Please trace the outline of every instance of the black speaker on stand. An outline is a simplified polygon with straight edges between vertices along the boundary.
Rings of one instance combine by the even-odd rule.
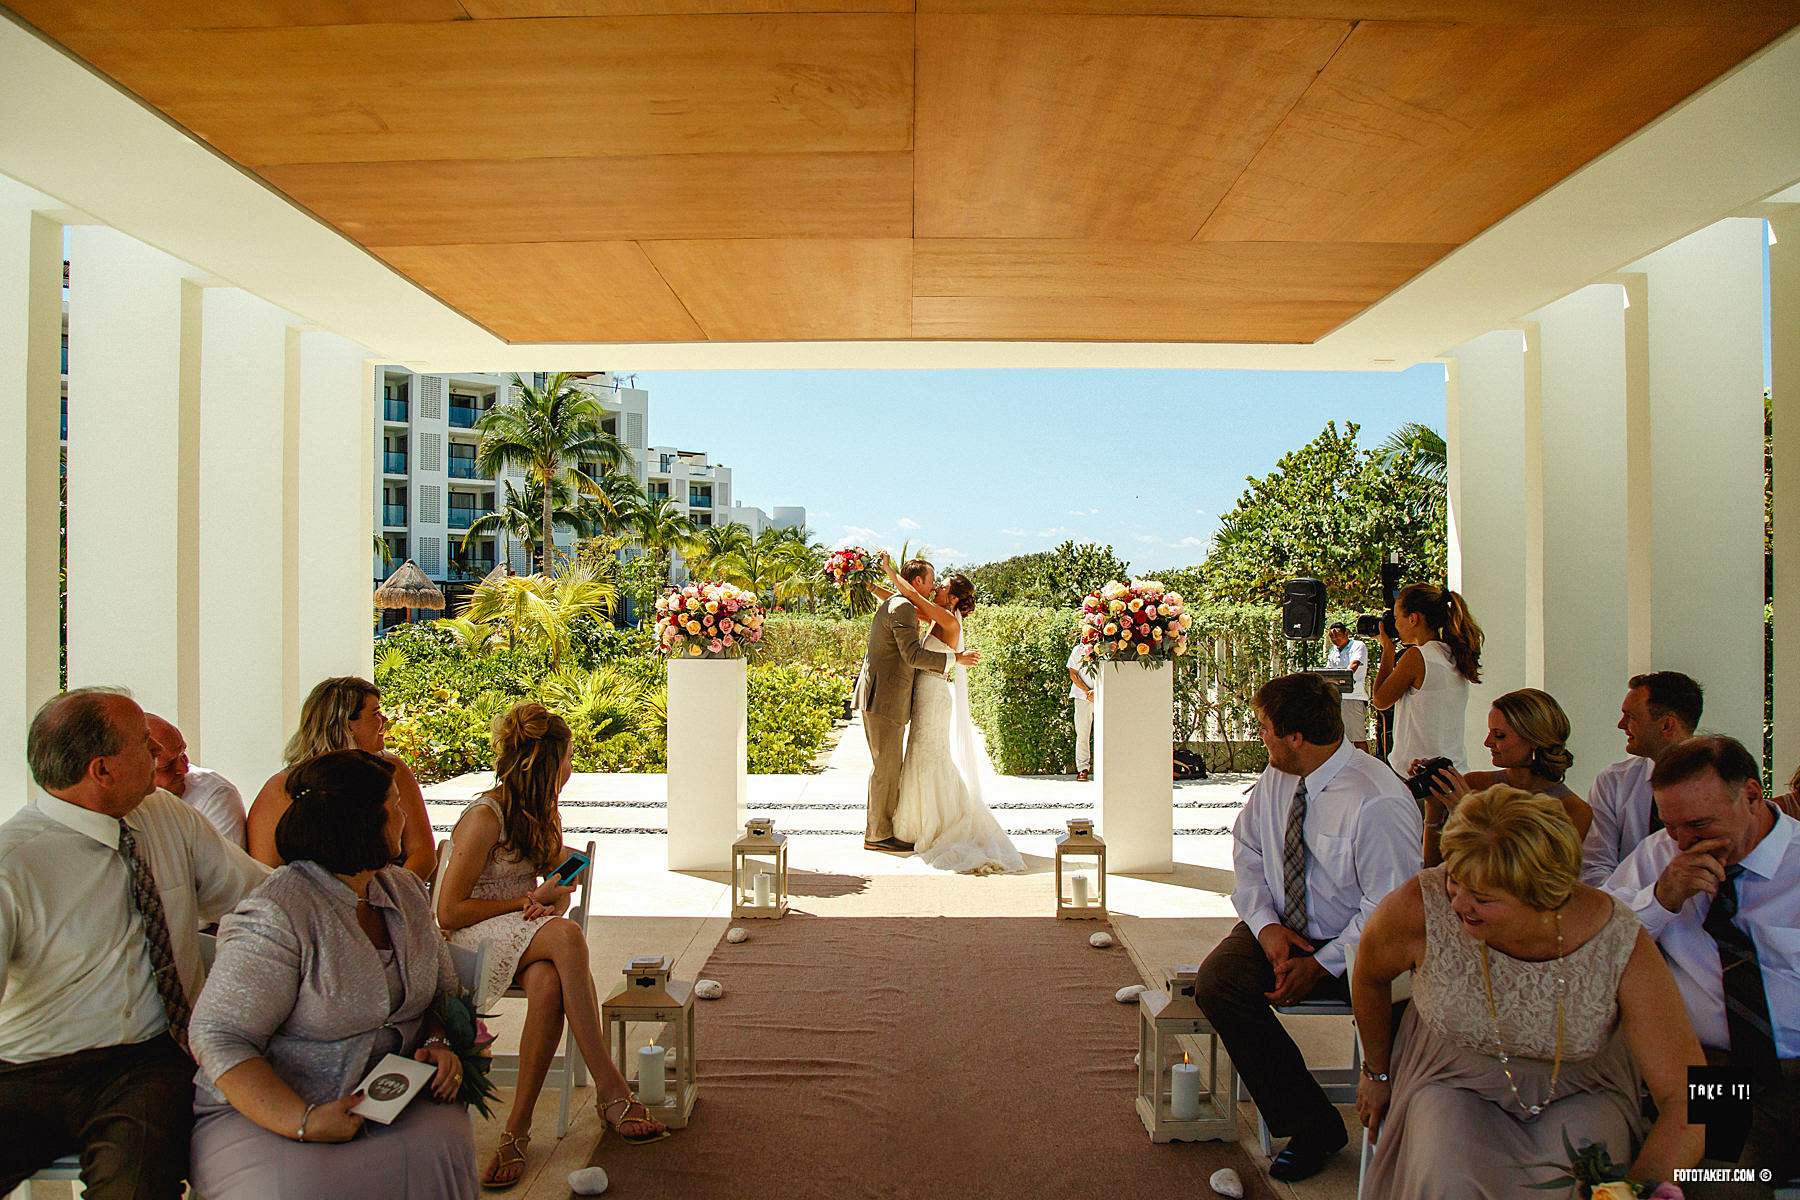
[[[1290,640],[1311,640],[1323,636],[1326,611],[1326,591],[1322,581],[1312,578],[1293,578],[1285,583],[1282,610],[1283,635]]]

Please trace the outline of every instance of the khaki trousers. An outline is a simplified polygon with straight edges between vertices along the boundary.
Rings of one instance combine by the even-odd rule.
[[[868,785],[866,841],[880,841],[893,836],[893,816],[898,804],[901,768],[904,755],[906,725],[865,710],[862,714],[864,728],[873,763]]]

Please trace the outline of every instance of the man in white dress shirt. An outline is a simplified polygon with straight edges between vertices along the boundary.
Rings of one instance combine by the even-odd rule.
[[[32,804],[0,826],[0,1131],[0,1196],[62,1154],[80,1153],[86,1194],[94,1200],[175,1200],[187,1171],[195,1063],[184,1051],[188,1010],[202,980],[199,926],[227,912],[266,876],[268,869],[225,841],[197,812],[153,787],[154,760],[143,712],[121,692],[91,687],[54,698],[35,714],[26,740],[30,767],[39,787]]]
[[[1631,907],[1666,957],[1710,1064],[1731,1066],[1751,1078],[1753,1115],[1743,1147],[1721,1145],[1716,1134],[1708,1138],[1708,1157],[1735,1161],[1740,1167],[1771,1170],[1777,1183],[1800,1176],[1800,821],[1779,812],[1763,799],[1757,763],[1738,741],[1727,737],[1702,736],[1682,743],[1658,760],[1651,782],[1664,827],[1641,842],[1612,876],[1606,888]]]
[[[1078,781],[1087,782],[1091,776],[1092,756],[1092,734],[1096,679],[1094,660],[1087,652],[1087,646],[1079,641],[1072,650],[1067,664],[1071,682],[1070,696],[1073,703],[1073,722],[1075,730],[1075,756]]]
[[[1256,694],[1261,736],[1271,759],[1234,826],[1235,908],[1242,919],[1201,966],[1197,997],[1274,1135],[1291,1138],[1270,1166],[1271,1177],[1291,1181],[1315,1175],[1347,1141],[1344,1125],[1272,1009],[1313,997],[1348,1000],[1346,956],[1375,905],[1422,868],[1422,824],[1418,807],[1391,768],[1345,743],[1338,688],[1318,675],[1301,673],[1270,680]]]
[[[187,743],[178,728],[160,716],[145,714],[155,757],[155,786],[181,799],[207,819],[225,840],[241,848],[246,846],[246,810],[239,790],[220,773],[190,764],[187,755]]]
[[[1581,880],[1591,886],[1604,887],[1609,876],[1644,839],[1662,826],[1653,801],[1650,778],[1657,761],[1677,745],[1693,736],[1703,709],[1703,689],[1694,679],[1680,672],[1660,671],[1631,677],[1617,727],[1626,733],[1627,758],[1600,771],[1587,797],[1594,816],[1583,845]]]
[[[1367,701],[1366,680],[1368,657],[1366,644],[1350,635],[1348,627],[1342,622],[1335,622],[1327,629],[1330,648],[1326,651],[1325,662],[1326,669],[1352,671],[1353,687],[1340,698],[1347,739],[1359,750],[1367,751]]]

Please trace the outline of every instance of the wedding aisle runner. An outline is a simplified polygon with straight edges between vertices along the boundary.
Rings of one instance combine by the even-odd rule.
[[[604,1137],[592,1159],[612,1176],[609,1194],[624,1197],[772,1197],[788,1200],[1029,1197],[1038,1200],[1157,1195],[1208,1196],[1207,1178],[1222,1165],[1237,1168],[1253,1196],[1270,1194],[1246,1155],[1234,1143],[1152,1145],[1133,1111],[1137,1010],[1112,999],[1117,988],[1140,980],[1123,949],[1095,950],[1086,941],[1097,925],[1033,916],[871,916],[871,911],[917,912],[933,891],[968,894],[977,913],[1009,908],[1008,896],[1042,893],[1044,879],[914,878],[869,880],[842,896],[799,902],[821,915],[796,914],[776,923],[746,922],[751,941],[717,946],[703,974],[724,984],[725,998],[698,1006],[700,1099],[692,1125],[669,1140],[642,1148]]]

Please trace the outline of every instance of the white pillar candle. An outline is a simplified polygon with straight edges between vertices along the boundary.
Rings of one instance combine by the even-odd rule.
[[[1071,877],[1072,901],[1074,907],[1089,907],[1089,882],[1087,876],[1083,874],[1076,874]]]
[[[665,1100],[665,1073],[667,1061],[664,1048],[656,1045],[650,1045],[638,1049],[638,1097],[645,1105],[662,1105]]]
[[[758,871],[753,878],[754,903],[758,907],[769,907],[772,903],[772,891],[770,877],[767,871]]]
[[[1199,1092],[1200,1088],[1199,1068],[1197,1064],[1185,1062],[1174,1064],[1171,1069],[1171,1090],[1170,1115],[1174,1120],[1189,1121],[1198,1119],[1200,1112]]]

